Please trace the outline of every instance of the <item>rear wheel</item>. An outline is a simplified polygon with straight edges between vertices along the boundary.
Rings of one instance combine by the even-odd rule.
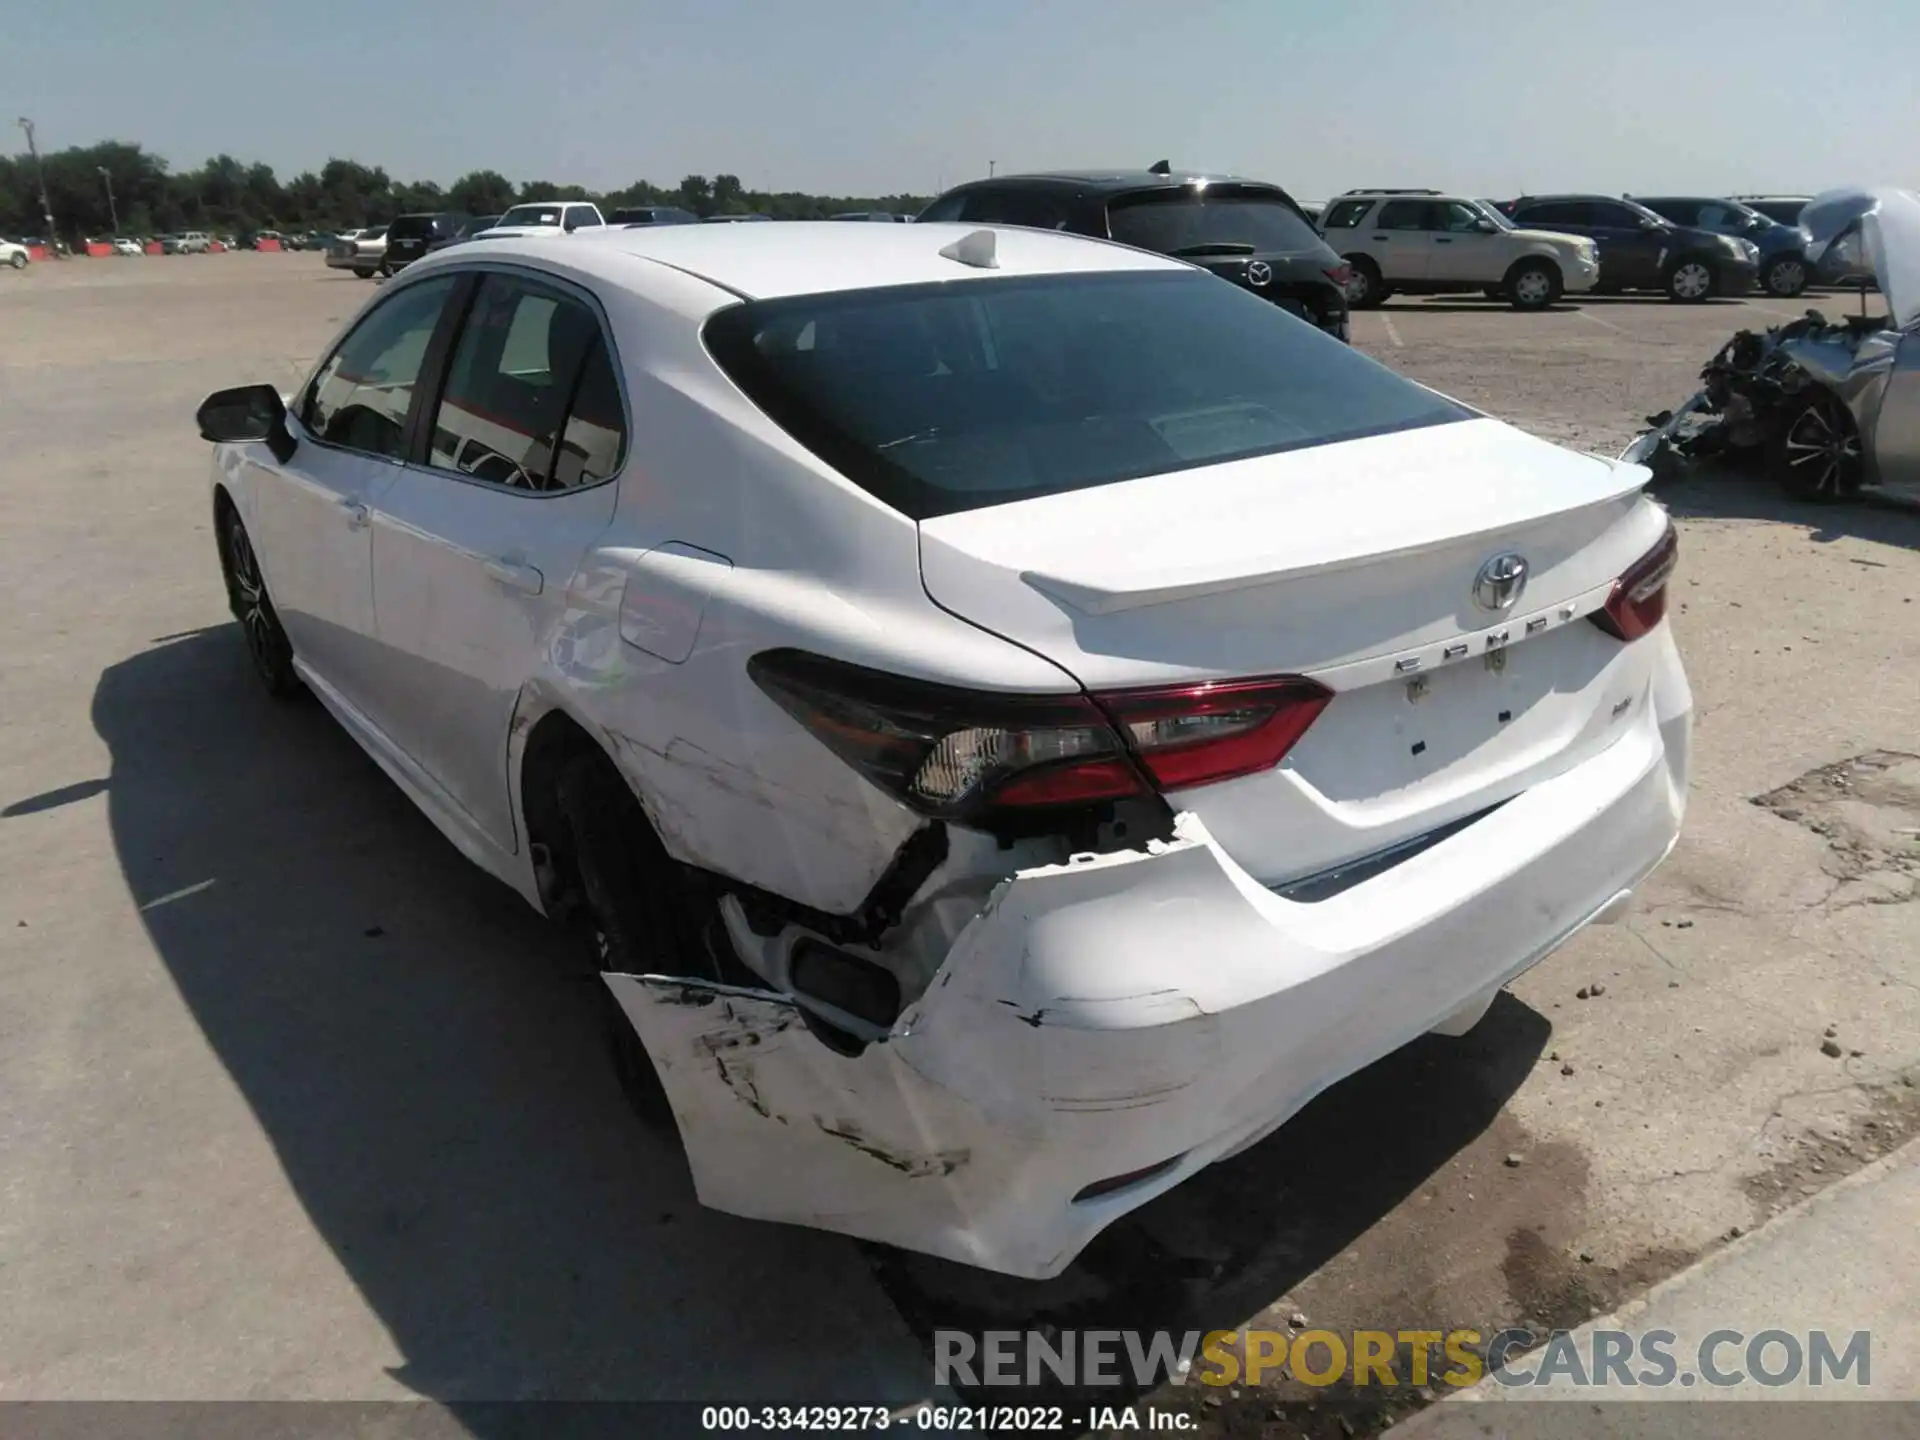
[[[1676,263],[1666,277],[1665,288],[1669,299],[1678,303],[1700,303],[1708,299],[1715,290],[1715,272],[1709,262],[1688,256]]]
[[[1770,261],[1762,275],[1763,286],[1770,294],[1783,298],[1795,298],[1805,290],[1809,279],[1807,262],[1800,254],[1783,254]]]
[[[293,666],[291,645],[277,617],[248,534],[236,510],[228,505],[224,510],[220,536],[224,571],[232,613],[241,624],[249,655],[265,689],[274,699],[286,699],[298,694],[303,687]]]
[[[8,263],[13,269],[24,269],[28,262],[28,254],[23,250],[13,252]]]
[[[1351,273],[1346,288],[1349,307],[1353,309],[1375,308],[1382,303],[1390,292],[1374,262],[1363,255],[1347,258]]]
[[[1789,495],[1823,504],[1856,497],[1864,481],[1864,461],[1858,430],[1847,407],[1831,393],[1818,389],[1801,397],[1780,424],[1769,447],[1769,466],[1775,479]]]
[[[671,1110],[645,1047],[606,986],[597,980],[599,973],[679,975],[715,978],[717,970],[703,920],[719,924],[716,907],[689,893],[624,776],[602,753],[579,754],[565,763],[557,778],[557,810],[565,825],[563,841],[580,893],[580,930],[586,946],[583,962],[595,977],[612,1064],[629,1103],[647,1124],[664,1129],[673,1125]]]
[[[1549,262],[1538,258],[1520,260],[1509,270],[1506,282],[1506,292],[1509,302],[1516,310],[1535,311],[1547,308],[1561,296],[1562,282],[1558,269]]]
[[[376,273],[374,269],[369,268],[355,267],[352,271],[356,278],[365,279],[372,278]]]

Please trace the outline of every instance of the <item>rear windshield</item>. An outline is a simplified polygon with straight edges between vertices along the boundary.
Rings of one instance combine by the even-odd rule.
[[[1257,295],[1209,275],[1182,271],[990,279],[751,302],[716,313],[705,330],[715,360],[776,423],[863,489],[915,520],[1141,477],[1469,418],[1474,412],[1427,391]]]
[[[388,239],[401,239],[432,235],[438,228],[439,217],[434,215],[413,215],[400,217],[390,224],[388,231]]]
[[[1212,186],[1118,197],[1108,202],[1109,229],[1113,240],[1166,254],[1179,254],[1224,247],[1251,252],[1312,251],[1324,243],[1312,225],[1275,192],[1259,187]]]
[[[560,226],[562,217],[562,205],[526,205],[514,207],[504,214],[501,220],[502,226]]]

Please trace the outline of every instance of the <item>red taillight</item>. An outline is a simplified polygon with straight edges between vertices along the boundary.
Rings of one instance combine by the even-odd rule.
[[[1323,273],[1336,285],[1344,291],[1351,281],[1353,276],[1352,268],[1344,263],[1337,266],[1325,269]]]
[[[756,654],[747,667],[755,683],[831,750],[877,785],[923,813],[968,823],[995,811],[1024,811],[1112,800],[1201,785],[1272,768],[1307,729],[1332,695],[1322,685],[1295,677],[1121,691],[1092,697],[996,694],[916,681],[795,650]]]
[[[1324,709],[1333,692],[1313,681],[1294,676],[1108,693],[1095,697],[1126,734],[1129,744],[1161,790],[1185,789],[1267,770],[1278,764]]]
[[[1601,629],[1624,641],[1634,641],[1657,627],[1666,615],[1668,583],[1677,565],[1677,534],[1670,522],[1659,542],[1616,580],[1605,606],[1590,617]]]

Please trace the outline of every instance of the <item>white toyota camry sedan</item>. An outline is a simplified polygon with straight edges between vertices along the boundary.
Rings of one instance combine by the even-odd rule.
[[[1560,449],[1409,381],[1262,299],[1175,260],[1049,231],[826,224],[633,228],[454,248],[412,265],[354,317],[300,391],[223,390],[202,407],[224,579],[259,676],[276,696],[310,690],[464,854],[581,934],[583,960],[603,974],[623,1081],[671,1111],[703,1202],[742,1215],[821,1226],[1032,1278],[1056,1274],[1114,1218],[1274,1130],[1324,1088],[1425,1033],[1462,1034],[1504,986],[1590,921],[1615,918],[1677,838],[1686,792],[1692,699],[1665,615],[1676,537],[1641,468]]]

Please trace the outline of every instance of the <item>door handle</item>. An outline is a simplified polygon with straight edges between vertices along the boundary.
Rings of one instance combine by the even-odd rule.
[[[1454,243],[1451,238],[1443,237],[1435,237],[1435,244],[1449,244]]]
[[[1376,234],[1371,238],[1378,242],[1386,242],[1391,238],[1385,234]]]
[[[339,503],[345,515],[347,525],[350,530],[357,531],[366,528],[369,522],[369,508],[361,501],[351,498],[343,498]]]
[[[494,557],[483,560],[483,568],[490,578],[503,586],[531,596],[538,596],[544,588],[544,577],[538,569],[524,562],[505,557]]]

